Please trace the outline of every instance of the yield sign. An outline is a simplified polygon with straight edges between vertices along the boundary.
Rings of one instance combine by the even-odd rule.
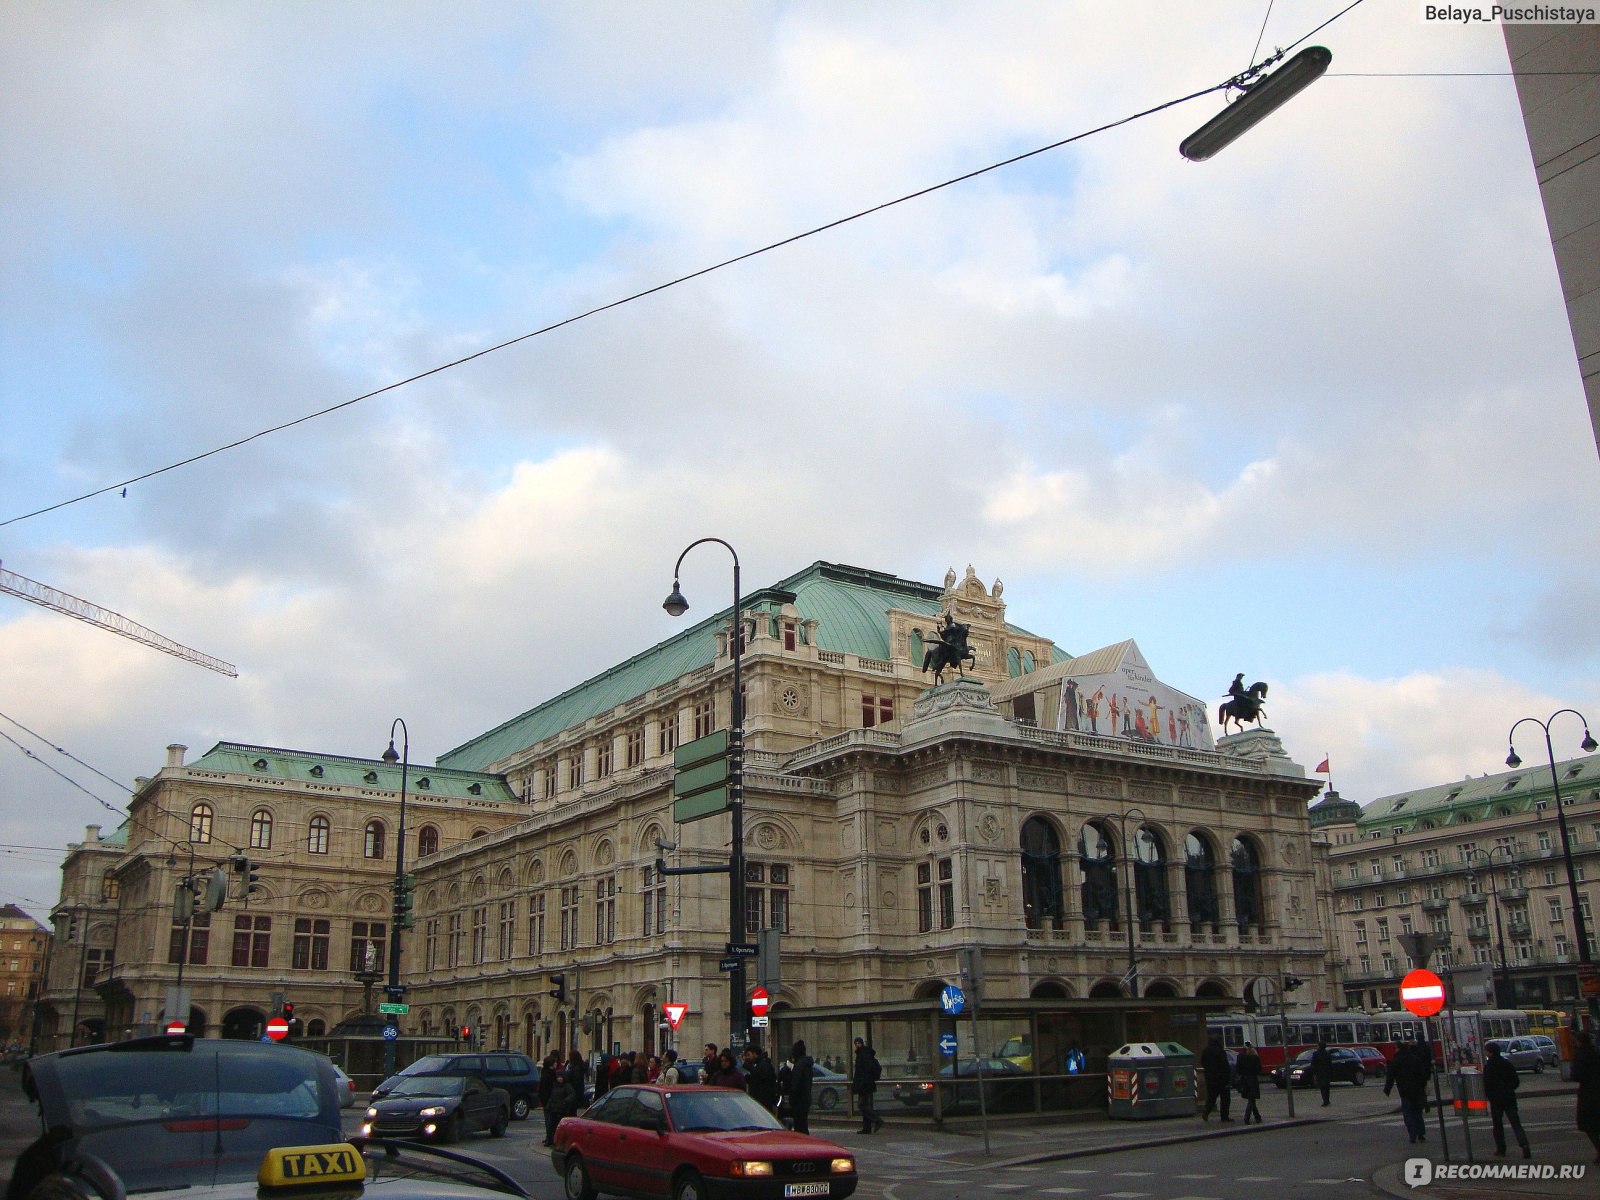
[[[1428,1017],[1436,1014],[1444,1007],[1444,992],[1442,980],[1433,972],[1423,969],[1417,969],[1408,973],[1401,981],[1401,1000],[1406,1010],[1419,1017]]]
[[[266,1033],[273,1041],[280,1041],[287,1037],[289,1030],[289,1025],[287,1020],[281,1017],[274,1017],[267,1022]]]
[[[689,1006],[685,1003],[668,1002],[663,1005],[663,1011],[671,1029],[676,1031],[681,1021],[688,1011]]]
[[[766,989],[758,986],[752,993],[750,1003],[752,1015],[763,1016],[767,1014],[770,998]]]

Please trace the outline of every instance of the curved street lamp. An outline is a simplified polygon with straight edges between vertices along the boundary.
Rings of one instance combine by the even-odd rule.
[[[741,663],[743,644],[739,557],[731,544],[721,538],[705,537],[690,543],[679,556],[674,568],[672,590],[661,606],[670,616],[681,617],[690,606],[680,587],[681,564],[689,552],[703,543],[715,543],[723,546],[732,556],[733,601],[730,652],[732,667],[731,723],[728,789],[731,824],[729,865],[729,944],[738,945],[745,942],[745,873],[742,798],[742,777],[744,726]],[[740,956],[730,973],[730,1041],[747,1040],[745,996],[746,981],[744,959]],[[673,868],[670,873],[693,872],[694,868]]]
[[[1573,914],[1574,930],[1578,941],[1580,997],[1586,987],[1593,989],[1596,984],[1595,971],[1586,920],[1581,906],[1568,831],[1550,734],[1550,726],[1558,715],[1569,714],[1577,717],[1584,727],[1584,735],[1579,747],[1587,753],[1592,752],[1600,745],[1592,736],[1587,718],[1575,709],[1565,708],[1556,711],[1545,721],[1530,716],[1519,719],[1512,725],[1508,734],[1508,754],[1505,765],[1514,769],[1523,764],[1514,747],[1514,735],[1521,724],[1530,722],[1539,726],[1543,731],[1553,789],[1558,826],[1567,874],[1569,895]],[[1592,1023],[1600,1023],[1600,991],[1594,991],[1587,999]]]
[[[1119,814],[1104,814],[1099,820],[1115,820],[1118,824],[1123,860],[1124,921],[1127,933],[1127,951],[1128,965],[1126,975],[1130,998],[1138,998],[1138,962],[1136,957],[1134,931],[1135,914],[1134,899],[1134,866],[1133,847],[1127,835],[1127,819],[1133,815],[1142,823],[1148,822],[1149,818],[1141,809],[1135,807],[1124,810]],[[1136,825],[1135,836],[1140,828]]]
[[[1514,1000],[1505,948],[1502,917],[1496,881],[1493,870],[1493,855],[1503,852],[1509,862],[1515,862],[1515,852],[1510,845],[1498,844],[1488,849],[1474,846],[1466,851],[1468,864],[1481,855],[1484,860],[1484,869],[1488,879],[1495,913],[1496,934],[1500,966],[1495,992],[1496,998],[1495,1007],[1502,1008],[1513,1007]]]

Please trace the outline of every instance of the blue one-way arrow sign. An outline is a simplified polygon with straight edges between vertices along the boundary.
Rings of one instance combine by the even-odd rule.
[[[950,1057],[955,1055],[958,1045],[956,1035],[951,1032],[946,1032],[940,1037],[938,1045],[942,1055]]]

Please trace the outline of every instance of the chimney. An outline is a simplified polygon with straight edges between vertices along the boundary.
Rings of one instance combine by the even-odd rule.
[[[177,768],[184,766],[184,757],[187,747],[181,744],[168,744],[167,749],[167,757],[166,768]]]
[[[103,826],[96,824],[91,824],[85,826],[85,832],[84,843],[94,843],[100,841],[100,833]]]

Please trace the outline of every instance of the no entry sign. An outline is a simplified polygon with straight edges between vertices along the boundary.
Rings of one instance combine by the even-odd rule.
[[[760,1017],[767,1015],[769,1006],[769,995],[765,988],[757,987],[752,993],[750,1003],[752,1015]]]
[[[281,1017],[274,1017],[267,1022],[266,1033],[274,1041],[280,1041],[287,1037],[289,1032],[289,1025],[287,1020]]]
[[[1403,1007],[1415,1016],[1428,1017],[1437,1014],[1444,1007],[1444,986],[1439,976],[1425,969],[1417,969],[1408,973],[1401,981],[1401,998]]]

